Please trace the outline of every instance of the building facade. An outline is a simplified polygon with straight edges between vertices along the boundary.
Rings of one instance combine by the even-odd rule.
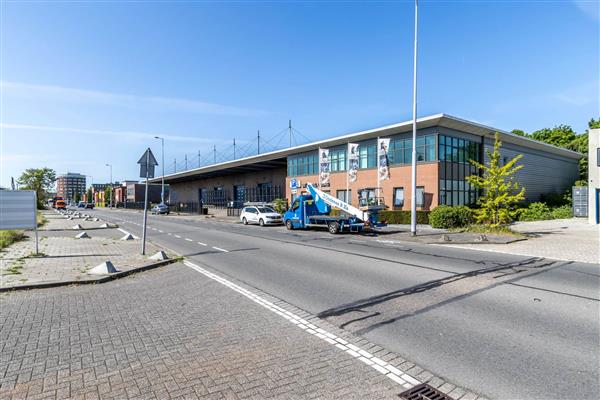
[[[59,175],[56,179],[56,186],[57,196],[59,196],[66,200],[67,202],[74,201],[77,199],[83,199],[86,189],[86,176],[78,173],[67,172],[66,174]]]
[[[290,187],[292,180],[302,184],[319,182],[319,149],[328,149],[329,184],[321,189],[356,206],[361,198],[382,197],[386,205],[395,210],[409,210],[411,203],[412,121],[350,134],[277,151],[164,176],[171,187],[171,199],[180,202],[201,202],[205,204],[238,206],[245,201],[270,201],[277,196],[291,202],[296,194]],[[480,173],[470,160],[486,163],[488,159],[487,151],[493,149],[495,133],[499,133],[503,145],[501,150],[503,163],[520,154],[524,155],[520,162],[524,167],[517,172],[516,179],[526,190],[526,200],[537,201],[543,193],[563,193],[578,177],[578,164],[581,154],[472,122],[443,114],[418,119],[416,148],[417,166],[417,209],[430,210],[441,204],[452,205],[474,205],[480,193],[468,183],[467,176]],[[389,139],[386,162],[389,173],[385,180],[378,177],[378,138]],[[348,158],[347,151],[349,143],[358,144],[356,180],[352,182],[348,178]],[[159,182],[159,177],[152,182]]]
[[[600,224],[600,129],[590,129],[588,135],[588,216],[589,224]]]

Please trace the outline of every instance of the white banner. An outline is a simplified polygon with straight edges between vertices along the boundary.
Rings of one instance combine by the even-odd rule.
[[[378,181],[389,179],[390,178],[388,158],[388,151],[390,140],[389,138],[378,138],[377,150],[378,166]]]
[[[319,148],[319,187],[330,187],[330,168],[329,149],[323,149]]]
[[[357,179],[357,172],[359,168],[359,144],[353,143],[348,143],[348,178],[349,182],[355,182]]]

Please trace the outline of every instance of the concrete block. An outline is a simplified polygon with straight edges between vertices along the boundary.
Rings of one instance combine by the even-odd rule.
[[[169,258],[165,252],[161,250],[149,258],[152,260],[160,261],[164,260],[168,260]]]
[[[122,237],[121,238],[120,240],[133,240],[134,238],[132,234],[130,233],[128,233]]]
[[[82,228],[83,227],[79,224],[77,224],[73,226],[72,229],[75,230],[81,230]]]
[[[106,261],[88,271],[89,274],[93,274],[98,275],[108,274],[118,272],[118,271],[110,261]]]
[[[75,236],[76,239],[80,239],[89,238],[91,237],[85,232],[87,231],[84,231],[80,233]]]

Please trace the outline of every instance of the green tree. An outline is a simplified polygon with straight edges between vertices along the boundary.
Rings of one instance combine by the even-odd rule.
[[[81,195],[80,193],[76,193],[75,196],[74,200],[77,204],[81,199]]]
[[[595,120],[594,118],[590,118],[592,119],[588,122],[588,125],[589,129],[600,129],[600,118],[597,119],[599,120]]]
[[[546,128],[536,131],[531,134],[531,138],[543,142],[559,147],[568,148],[568,145],[576,138],[576,134],[570,126],[566,125],[559,125],[552,128]]]
[[[527,137],[528,135],[527,133],[522,130],[517,129],[514,129],[510,132],[512,133],[521,136]]]
[[[88,188],[86,196],[86,201],[89,203],[94,203],[93,195],[91,186],[90,188]]]
[[[112,188],[109,186],[107,186],[104,190],[104,196],[105,206],[109,206],[111,201],[111,194]]]
[[[18,179],[19,184],[23,190],[32,190],[36,191],[37,197],[37,205],[38,209],[43,209],[47,194],[56,180],[56,175],[55,171],[49,168],[29,168],[31,169],[26,169]]]
[[[480,208],[475,210],[477,222],[495,227],[508,223],[514,219],[516,204],[524,199],[525,188],[521,188],[514,178],[515,173],[521,169],[524,165],[515,165],[523,156],[522,154],[518,155],[501,166],[501,158],[500,149],[502,145],[498,133],[496,133],[494,147],[493,151],[486,150],[489,160],[488,166],[470,159],[470,163],[483,171],[482,176],[476,175],[467,176],[468,183],[479,189],[483,189],[483,194],[478,201]]]

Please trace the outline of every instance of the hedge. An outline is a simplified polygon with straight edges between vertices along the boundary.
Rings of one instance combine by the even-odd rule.
[[[411,211],[402,211],[396,210],[394,211],[381,211],[379,214],[379,218],[381,221],[385,221],[389,224],[411,224]],[[417,224],[429,224],[429,211],[417,211]]]
[[[441,205],[433,209],[429,217],[430,223],[433,228],[440,228],[444,229],[464,227],[470,225],[473,221],[473,212],[468,206],[453,206]]]

